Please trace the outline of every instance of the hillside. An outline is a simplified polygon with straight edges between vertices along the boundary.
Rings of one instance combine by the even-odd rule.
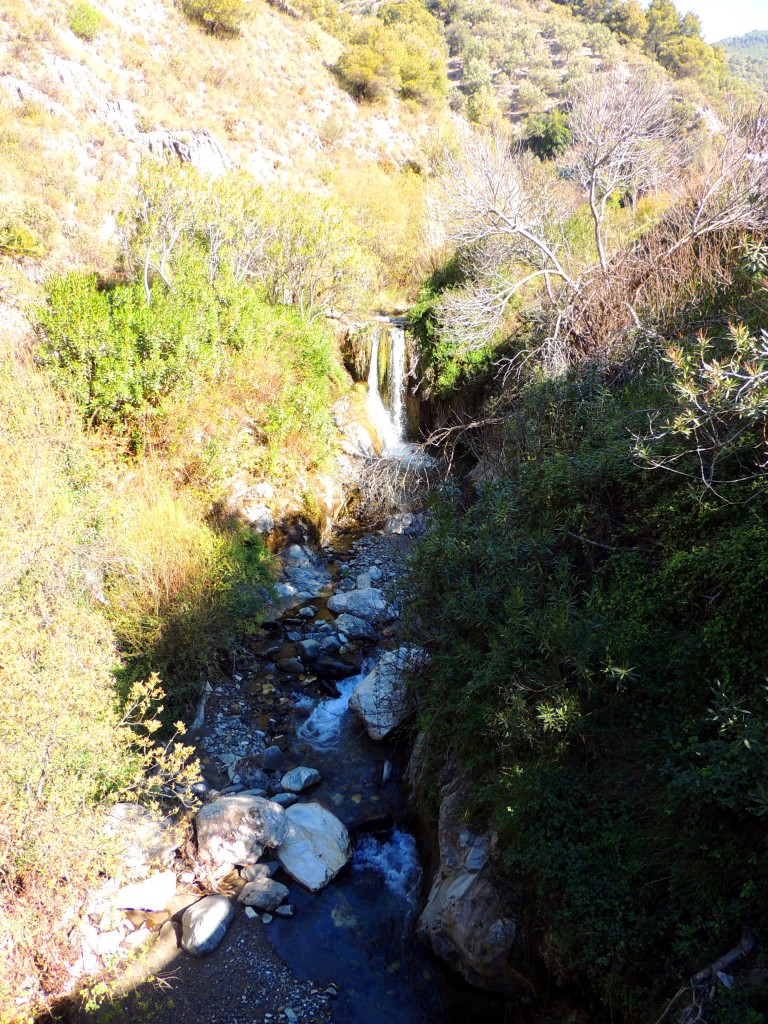
[[[768,31],[754,31],[740,37],[733,37],[722,40],[720,44],[726,53],[731,71],[763,92],[768,91]]]

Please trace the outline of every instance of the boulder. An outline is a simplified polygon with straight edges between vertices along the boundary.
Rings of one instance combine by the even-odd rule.
[[[352,850],[349,834],[343,823],[319,803],[297,803],[285,811],[286,827],[285,838],[276,853],[285,871],[297,882],[313,892],[319,891],[332,880],[351,858]]]
[[[153,912],[164,910],[176,892],[176,874],[172,871],[165,871],[150,876],[144,880],[124,887],[117,893],[114,904],[117,909],[138,910]]]
[[[299,793],[317,784],[321,781],[321,773],[315,769],[304,766],[299,766],[286,773],[281,780],[281,784],[284,790],[290,793]]]
[[[201,957],[210,953],[219,945],[226,933],[235,913],[232,903],[226,896],[220,894],[205,897],[188,908],[182,916],[182,933],[181,946],[189,954],[196,957]]]
[[[349,706],[353,713],[362,720],[370,737],[375,740],[382,740],[394,729],[405,721],[413,709],[413,700],[407,689],[404,677],[404,672],[417,668],[425,662],[426,654],[421,648],[403,646],[394,651],[385,652],[371,671],[354,690],[350,698]]]
[[[327,602],[328,609],[336,614],[347,613],[365,620],[369,623],[391,621],[395,616],[380,590],[376,588],[371,587],[363,589],[334,594]]]
[[[378,638],[378,634],[368,621],[364,619],[348,613],[342,613],[335,621],[335,626],[337,630],[348,638],[357,640],[362,639],[376,642]]]
[[[273,515],[270,509],[261,503],[245,503],[240,510],[242,518],[257,532],[261,534],[269,533],[275,528],[275,523]]]
[[[513,980],[508,958],[517,931],[515,922],[501,915],[499,895],[487,873],[486,863],[495,838],[491,833],[477,834],[470,831],[461,822],[462,799],[460,793],[454,792],[444,798],[440,808],[439,823],[440,864],[425,908],[418,921],[417,932],[420,938],[429,945],[437,956],[445,961],[473,986],[492,991],[502,991]]]
[[[203,807],[196,815],[196,826],[198,853],[201,864],[213,878],[222,878],[236,865],[245,865],[255,863],[267,847],[276,848],[282,842],[285,832],[284,811],[279,805],[262,797],[239,794],[222,797]]]
[[[270,878],[266,877],[247,882],[238,895],[238,902],[268,912],[273,911],[288,898],[289,890],[285,885]]]
[[[415,514],[411,513],[398,513],[388,518],[385,525],[385,531],[388,535],[415,536],[420,536],[426,531],[426,520],[424,515],[420,513]]]

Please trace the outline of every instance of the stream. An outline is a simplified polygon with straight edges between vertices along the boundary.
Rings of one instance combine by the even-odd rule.
[[[254,641],[241,640],[230,670],[212,686],[197,744],[209,796],[264,789],[280,793],[280,773],[267,775],[254,753],[271,746],[287,769],[300,765],[319,770],[322,780],[299,799],[320,802],[346,825],[355,846],[351,862],[322,890],[311,894],[280,870],[275,877],[289,887],[290,916],[238,912],[222,944],[212,954],[196,960],[178,952],[173,930],[166,929],[166,959],[157,959],[152,972],[163,979],[160,985],[144,977],[126,991],[118,1005],[98,1011],[99,1020],[197,1024],[318,1024],[322,1021],[353,1024],[492,1024],[505,1019],[502,1001],[457,982],[415,937],[415,924],[430,885],[420,854],[430,854],[431,837],[417,836],[404,781],[408,752],[402,733],[395,730],[394,740],[372,741],[349,708],[350,695],[384,652],[400,645],[396,613],[377,617],[365,638],[351,639],[342,633],[327,605],[332,596],[374,590],[391,601],[413,541],[406,524],[404,531],[335,536],[321,553],[295,544],[282,553],[284,612],[267,625],[266,635]],[[369,404],[387,448],[384,457],[403,458],[412,450],[403,437],[402,371],[389,367],[396,387],[386,403],[379,394],[376,338],[369,377]],[[393,324],[391,358],[402,367],[404,352],[402,327]]]

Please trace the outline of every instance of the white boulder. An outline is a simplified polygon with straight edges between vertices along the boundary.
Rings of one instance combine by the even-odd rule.
[[[274,802],[258,796],[239,794],[221,797],[200,809],[196,816],[196,826],[198,853],[201,864],[214,879],[223,877],[236,865],[256,864],[266,848],[277,848],[283,840],[285,831],[284,812],[282,807]]]
[[[354,690],[350,698],[349,706],[353,713],[361,719],[370,737],[375,740],[383,739],[409,716],[413,708],[413,700],[407,689],[404,676],[406,671],[416,669],[426,662],[426,653],[420,648],[403,646],[394,651],[385,652],[371,671]]]
[[[182,916],[182,933],[181,946],[189,954],[196,957],[201,957],[210,953],[219,945],[226,933],[235,913],[232,903],[226,896],[219,894],[205,897],[187,909]]]
[[[320,890],[332,880],[351,858],[352,850],[349,834],[343,823],[319,803],[297,803],[285,811],[285,838],[276,853],[284,869],[293,879],[313,892]]]

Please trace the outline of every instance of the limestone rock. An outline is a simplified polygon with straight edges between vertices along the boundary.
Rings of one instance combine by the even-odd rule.
[[[153,912],[164,910],[176,892],[176,874],[172,871],[166,871],[152,875],[146,879],[126,886],[117,893],[114,904],[117,909],[138,910]]]
[[[379,589],[371,587],[369,588],[334,594],[328,601],[327,605],[330,611],[337,613],[348,613],[358,618],[362,618],[370,623],[390,621],[395,617],[392,610]]]
[[[349,834],[343,823],[319,803],[297,803],[285,811],[286,829],[285,839],[277,851],[277,855],[285,871],[295,880],[313,892],[320,890],[332,880],[351,858],[352,852]]]
[[[222,878],[237,864],[242,865],[256,863],[266,847],[276,848],[282,842],[285,832],[284,811],[279,805],[262,797],[238,794],[221,797],[200,809],[196,816],[196,825],[198,852],[201,863],[213,878]]]
[[[499,897],[484,868],[494,838],[490,833],[478,835],[469,831],[460,821],[461,795],[455,792],[445,797],[441,805],[439,822],[440,865],[433,883],[427,904],[418,921],[417,930],[419,937],[429,945],[437,956],[446,961],[472,985],[487,990],[502,991],[511,979],[508,958],[516,932],[515,922],[501,917]]]
[[[335,626],[337,630],[348,638],[357,640],[362,639],[371,641],[375,641],[379,638],[376,631],[369,622],[364,619],[348,613],[342,613],[335,621]]]
[[[287,899],[289,891],[286,886],[268,877],[250,880],[241,890],[238,896],[238,901],[247,906],[251,906],[266,912],[274,911]]]
[[[284,790],[291,793],[299,793],[317,784],[321,781],[321,774],[315,769],[304,766],[299,766],[286,773],[281,780],[281,784]]]
[[[182,916],[182,933],[181,946],[189,954],[196,957],[201,957],[212,952],[222,941],[234,916],[234,907],[227,897],[219,894],[205,897],[187,909]]]
[[[383,739],[409,716],[413,708],[413,701],[405,685],[404,672],[418,667],[425,662],[425,652],[419,648],[403,646],[394,651],[385,652],[372,670],[355,689],[350,697],[349,706],[353,713],[362,720],[370,737],[375,740]]]

